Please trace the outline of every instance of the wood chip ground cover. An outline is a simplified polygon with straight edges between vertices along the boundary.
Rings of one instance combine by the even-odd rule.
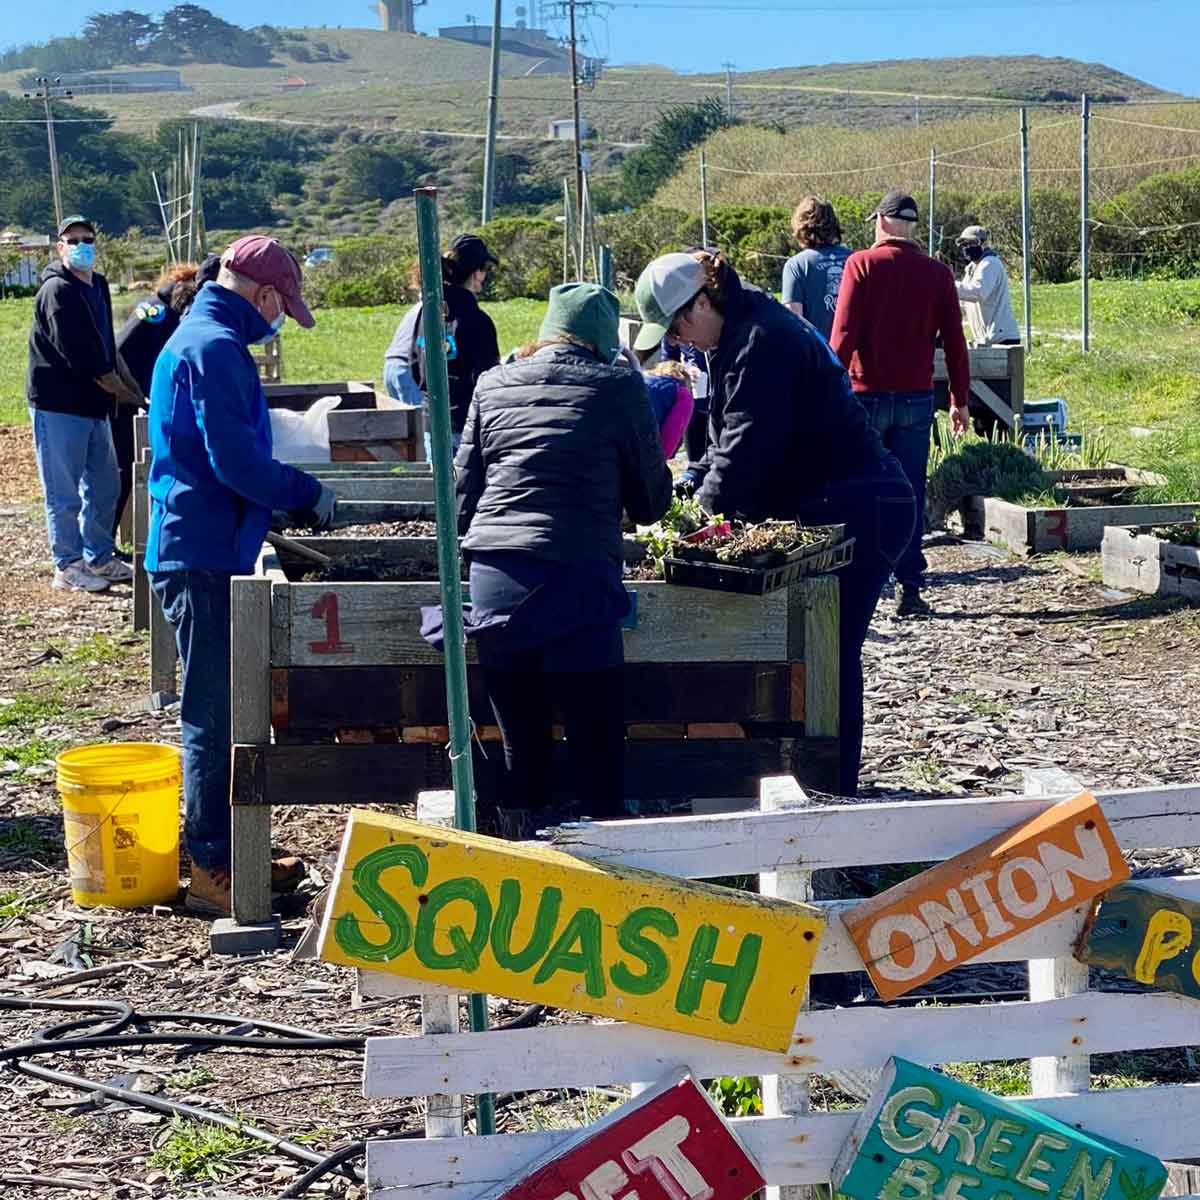
[[[1112,593],[1101,585],[1096,555],[1019,560],[990,546],[944,543],[930,546],[932,619],[897,622],[883,603],[867,644],[865,791],[920,796],[961,792],[994,794],[1019,789],[1022,766],[1061,766],[1097,788],[1195,780],[1200,709],[1199,612],[1173,603]],[[241,960],[212,958],[207,949],[208,926],[176,905],[155,912],[75,909],[65,879],[62,824],[50,758],[58,744],[117,739],[179,741],[178,711],[146,711],[147,642],[131,632],[128,587],[93,598],[52,591],[27,429],[0,431],[0,760],[0,991],[32,997],[125,997],[138,1008],[249,1014],[330,1034],[405,1033],[418,1029],[418,1004],[400,1000],[351,1009],[349,972],[311,960],[292,962],[285,953]],[[275,1196],[298,1174],[294,1166],[265,1151],[238,1152],[221,1182],[173,1180],[166,1169],[172,1132],[169,1121],[101,1102],[0,1068],[0,1100],[9,1116],[0,1135],[0,1176],[73,1176],[71,1189],[4,1182],[4,1197],[95,1197]],[[358,1137],[417,1129],[422,1117],[418,1102],[363,1100],[359,1054],[334,1052],[295,1059],[264,1053],[219,1050],[183,1057],[168,1047],[92,1052],[60,1066],[99,1080],[133,1073],[161,1084],[163,1094],[217,1108],[324,1150]],[[283,809],[275,813],[276,843],[301,852],[328,879],[343,822],[338,809]],[[577,1096],[543,1092],[503,1102],[499,1120],[503,1129],[538,1129],[586,1108]],[[1095,1064],[1106,1080],[1195,1078],[1195,1059],[1180,1051]],[[3,1012],[3,1043],[18,1042],[59,1018],[52,1013]],[[1138,856],[1140,866],[1181,871],[1200,868],[1195,853]],[[957,990],[1007,989],[1012,978],[984,977]],[[814,1090],[823,1105],[847,1103],[827,1081]],[[289,947],[306,923],[301,912],[284,922]],[[114,968],[99,979],[77,979],[80,966]],[[339,1180],[312,1194],[354,1195]],[[498,1001],[493,1019],[514,1015],[519,1007]]]

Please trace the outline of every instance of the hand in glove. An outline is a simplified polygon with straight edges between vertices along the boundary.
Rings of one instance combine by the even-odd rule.
[[[320,494],[312,510],[310,521],[314,529],[323,531],[331,529],[335,519],[337,499],[333,490],[325,484],[321,484]]]
[[[701,481],[697,475],[690,470],[685,472],[674,484],[674,494],[681,499],[688,499],[692,497],[698,488]]]

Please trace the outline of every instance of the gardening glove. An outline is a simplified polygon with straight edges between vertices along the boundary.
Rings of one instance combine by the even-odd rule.
[[[969,406],[965,403],[952,402],[950,406],[950,415],[951,429],[954,436],[961,436],[966,433],[969,425]]]
[[[693,496],[701,482],[700,478],[693,472],[689,470],[684,472],[674,485],[674,494],[681,499],[687,499]]]
[[[320,494],[313,508],[309,518],[311,524],[314,529],[324,531],[332,528],[335,518],[337,501],[335,492],[325,484],[321,484]]]

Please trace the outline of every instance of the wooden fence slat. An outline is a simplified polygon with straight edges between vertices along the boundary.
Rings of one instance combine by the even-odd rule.
[[[625,1024],[577,1024],[431,1038],[397,1036],[368,1039],[363,1093],[369,1096],[416,1096],[439,1086],[467,1092],[594,1086],[598,1083],[657,1078],[678,1066],[688,1066],[699,1079],[721,1075],[826,1074],[834,1070],[876,1069],[892,1054],[926,1065],[957,1061],[991,1061],[1068,1054],[1080,1039],[1089,1052],[1098,1053],[1188,1045],[1196,1039],[1196,1002],[1174,994],[1089,993],[1054,1000],[939,1007],[879,1008],[865,1005],[800,1013],[790,1053],[781,1054]]]
[[[1030,999],[1036,1001],[1076,995],[1088,991],[1089,968],[1070,954],[1051,958],[1030,959],[1028,966]],[[1044,1096],[1087,1091],[1090,1086],[1090,1057],[1088,1053],[1072,1055],[1031,1058],[1031,1090],[1033,1095]],[[1029,795],[1044,796],[1083,791],[1082,785],[1068,773],[1057,768],[1028,769],[1023,772],[1024,792]]]
[[[387,1200],[473,1200],[520,1170],[522,1165],[565,1144],[576,1131],[558,1131],[462,1139],[371,1141],[367,1142],[367,1178],[372,1197]],[[1057,1119],[1164,1158],[1189,1158],[1196,1151],[1196,1131],[1200,1126],[1200,1084],[1119,1089],[1025,1101],[1030,1106]],[[828,1184],[836,1158],[860,1114],[854,1110],[801,1117],[755,1117],[734,1119],[731,1124],[771,1185]]]
[[[149,469],[149,453],[147,449],[133,464],[133,545],[133,607],[132,624],[135,631],[149,629],[151,592],[149,576],[144,567],[144,559],[149,523],[149,498],[147,488]]]
[[[656,818],[563,826],[554,831],[553,842],[560,848],[585,857],[608,859],[669,874],[700,878],[718,875],[757,874],[789,865],[811,869],[934,861],[950,857],[1043,812],[1066,794],[1046,797],[965,797],[872,804],[826,805],[792,813],[728,813],[699,817]],[[1200,845],[1200,785],[1173,786],[1095,792],[1122,848],[1184,848]]]

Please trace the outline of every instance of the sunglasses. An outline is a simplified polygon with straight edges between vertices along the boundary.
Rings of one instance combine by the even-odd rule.
[[[64,238],[63,241],[68,245],[73,246],[81,244],[86,244],[90,245],[95,243],[96,239],[94,236],[85,236],[81,237],[76,237]]]

